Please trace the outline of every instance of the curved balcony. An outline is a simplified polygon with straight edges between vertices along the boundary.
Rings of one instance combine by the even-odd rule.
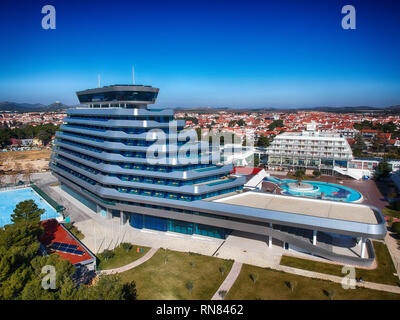
[[[84,134],[100,137],[109,138],[126,139],[149,140],[154,140],[163,141],[164,136],[166,141],[170,140],[174,140],[178,138],[179,134],[178,133],[174,134],[150,132],[148,132],[137,134],[130,134],[123,131],[106,130],[90,129],[79,128],[73,127],[67,124],[60,125],[60,130],[63,131]]]
[[[69,115],[103,115],[126,116],[173,116],[175,112],[171,109],[155,110],[151,110],[140,108],[127,109],[118,107],[112,108],[114,107],[108,108],[92,108],[84,107],[86,108],[67,109],[66,113]]]
[[[155,190],[179,194],[181,193],[193,195],[213,192],[234,187],[241,186],[245,183],[245,177],[240,177],[229,180],[221,180],[222,183],[212,185],[211,183],[206,184],[190,185],[178,186],[164,185],[153,183],[137,182],[125,181],[118,179],[120,178],[105,176],[100,173],[94,174],[73,165],[65,161],[58,159],[57,162],[70,169],[95,181],[101,185],[111,185],[119,187],[127,187],[140,189]],[[50,166],[54,171],[59,172],[74,181],[79,185],[83,180],[80,179],[51,163]]]
[[[83,159],[77,156],[58,150],[56,149],[50,159],[57,160],[56,155],[60,155],[85,165],[101,171],[116,174],[126,174],[147,177],[165,178],[181,180],[189,180],[197,178],[207,177],[208,176],[229,173],[234,169],[232,164],[221,166],[217,166],[213,168],[205,168],[208,170],[200,171],[195,170],[182,171],[164,172],[143,170],[127,169],[122,168],[118,165],[107,164],[101,163],[95,163],[91,161]]]
[[[94,157],[100,159],[108,161],[119,162],[134,163],[156,165],[161,165],[178,166],[190,164],[197,164],[201,163],[205,164],[212,163],[216,163],[220,161],[219,152],[214,152],[206,155],[194,157],[173,157],[151,158],[145,158],[147,157],[140,158],[130,157],[126,157],[120,154],[110,153],[104,151],[98,152],[76,146],[56,140],[54,145],[59,146]]]
[[[87,145],[99,148],[112,150],[133,151],[143,152],[147,152],[150,147],[155,148],[157,152],[161,153],[174,152],[178,152],[182,146],[174,144],[167,144],[164,142],[158,140],[154,141],[145,141],[151,145],[144,146],[136,145],[128,145],[122,142],[118,142],[106,141],[100,138],[90,137],[80,137],[76,135],[58,131],[55,135],[56,137],[68,140],[74,142],[78,142]],[[185,147],[187,144],[192,152],[195,150],[208,150],[208,143],[201,141],[193,143],[188,142],[184,143]]]
[[[158,122],[151,120],[142,120],[144,121],[136,120],[117,120],[105,119],[85,118],[81,118],[65,117],[62,121],[69,123],[84,124],[97,126],[99,125],[109,127],[119,127],[142,128],[169,128],[170,124],[169,122],[163,123]],[[185,126],[185,120],[176,120],[176,127],[180,128]]]

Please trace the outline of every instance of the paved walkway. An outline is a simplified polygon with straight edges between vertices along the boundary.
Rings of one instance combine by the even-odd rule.
[[[341,277],[314,272],[306,270],[289,267],[280,265],[274,269],[283,271],[288,273],[314,278],[331,281],[338,283],[342,283],[343,277]],[[356,281],[355,285],[358,287],[362,287],[375,290],[384,291],[400,294],[400,287],[388,285],[369,282],[356,283]]]
[[[99,273],[104,274],[110,274],[121,273],[136,267],[142,264],[148,260],[155,254],[158,249],[159,248],[151,248],[144,256],[136,260],[129,264],[118,268],[100,271],[102,272]]]
[[[385,243],[388,249],[396,269],[397,275],[400,280],[400,256],[399,243],[398,245],[397,240],[395,237],[395,233],[393,233],[388,230],[385,239]]]
[[[223,282],[214,295],[211,299],[212,300],[223,300],[223,299],[219,294],[220,291],[225,291],[228,293],[234,283],[239,275],[242,267],[242,263],[238,262],[235,261],[231,269],[231,270]]]

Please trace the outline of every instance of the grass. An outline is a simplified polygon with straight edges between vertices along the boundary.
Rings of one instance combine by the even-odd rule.
[[[335,291],[334,300],[400,300],[400,295],[392,293],[362,288],[350,289],[344,290],[340,284],[323,280],[310,278],[297,275],[290,274],[280,271],[252,266],[244,264],[240,273],[236,281],[226,296],[225,300],[254,300],[258,299],[269,300],[325,300],[330,299],[329,292]],[[255,282],[250,278],[250,274],[257,274],[257,279]],[[295,284],[293,293],[289,286],[289,282]]]
[[[39,159],[49,160],[51,155],[52,150],[44,149],[42,150],[33,150],[17,151],[1,152],[0,155],[0,161],[4,161],[8,159],[15,161],[16,160],[41,160]]]
[[[400,211],[393,209],[387,206],[388,207],[386,207],[381,210],[383,215],[392,217],[396,218],[400,218]]]
[[[356,277],[362,277],[364,281],[398,286],[399,281],[398,277],[394,275],[396,271],[389,252],[385,244],[381,242],[373,241],[378,267],[372,270],[368,269],[364,269],[356,268]],[[333,264],[298,258],[290,256],[283,256],[280,263],[282,265],[311,271],[343,277],[345,275],[341,271],[344,266]]]
[[[159,249],[151,259],[135,268],[119,274],[123,282],[135,281],[139,300],[148,300],[152,299],[157,300],[211,299],[220,286],[232,267],[233,261],[216,258],[192,253],[172,251],[163,249]],[[190,294],[187,286],[188,282],[191,282],[193,286]],[[221,266],[225,267],[225,271],[222,275],[219,270]]]
[[[108,260],[104,260],[101,253],[97,257],[99,261],[98,266],[99,270],[104,270],[118,268],[128,264],[140,258],[146,254],[151,248],[146,247],[138,246],[133,245],[129,251],[124,250],[121,246],[119,246],[110,251],[114,252],[114,256]],[[137,248],[143,248],[143,252],[137,252]]]

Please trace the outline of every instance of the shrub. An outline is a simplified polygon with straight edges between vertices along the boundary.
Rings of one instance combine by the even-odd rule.
[[[254,283],[257,281],[258,277],[258,275],[256,274],[250,274],[249,276],[250,278],[253,282]]]
[[[220,266],[219,268],[219,272],[220,272],[222,276],[226,270],[226,267],[224,266]]]
[[[286,284],[291,291],[293,292],[296,286],[297,286],[297,282],[295,281],[287,281]]]
[[[186,287],[188,290],[191,295],[191,292],[193,288],[193,283],[189,281],[187,282],[186,283]]]
[[[400,234],[400,222],[393,222],[391,226],[392,231],[398,234]]]
[[[105,250],[101,253],[101,257],[106,261],[107,261],[113,257],[115,256],[113,255],[115,255],[113,251],[107,249]]]
[[[129,243],[122,243],[121,242],[120,247],[127,252],[129,252],[133,247],[133,245]]]
[[[317,170],[315,170],[314,169],[313,174],[315,177],[320,177],[322,175],[321,171]]]

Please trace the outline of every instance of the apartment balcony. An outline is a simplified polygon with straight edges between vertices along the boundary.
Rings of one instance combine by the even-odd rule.
[[[158,122],[150,120],[120,120],[116,119],[116,120],[107,119],[85,118],[84,117],[78,118],[71,117],[67,117],[62,120],[68,123],[83,124],[96,126],[111,127],[116,127],[121,128],[119,127],[136,128],[169,128],[170,124],[169,122]],[[177,127],[185,127],[185,120],[175,120]]]
[[[191,194],[192,195],[206,193],[243,185],[246,181],[246,177],[237,177],[230,179],[221,179],[200,184],[186,185],[177,186],[152,183],[125,181],[115,177],[106,176],[100,173],[96,174],[87,171],[74,165],[58,159],[57,162],[70,169],[90,179],[95,181],[101,185],[108,185],[118,187],[124,187],[140,189],[155,190],[166,192]],[[82,181],[74,175],[54,164],[50,164],[51,169],[61,174],[74,181],[79,185]]]
[[[107,161],[120,162],[132,163],[162,165],[168,165],[175,166],[188,164],[211,163],[216,163],[220,161],[220,156],[219,152],[211,152],[205,155],[196,155],[192,157],[179,156],[161,157],[157,157],[151,158],[144,155],[140,157],[131,157],[123,156],[122,154],[110,153],[106,151],[98,150],[98,148],[89,146],[87,148],[83,146],[77,146],[73,145],[60,141],[56,140],[55,145],[100,159]]]
[[[152,141],[153,140],[157,140],[161,141],[165,139],[166,140],[177,140],[179,134],[168,133],[168,134],[161,131],[159,133],[153,132],[147,132],[136,134],[130,134],[123,131],[105,130],[94,128],[86,128],[88,129],[76,127],[68,124],[64,124],[60,126],[60,130],[65,132],[69,132],[83,134],[100,137],[109,138],[129,139],[148,140]]]
[[[115,174],[125,174],[142,176],[146,177],[169,178],[169,179],[186,180],[205,177],[213,175],[224,174],[224,173],[229,174],[233,169],[233,165],[231,164],[206,168],[207,170],[200,170],[174,171],[170,172],[152,171],[141,169],[125,169],[118,165],[101,163],[96,163],[92,161],[84,159],[66,152],[59,150],[55,150],[50,159],[57,161],[61,160],[56,156],[60,155],[67,158],[82,164],[104,172]]]

